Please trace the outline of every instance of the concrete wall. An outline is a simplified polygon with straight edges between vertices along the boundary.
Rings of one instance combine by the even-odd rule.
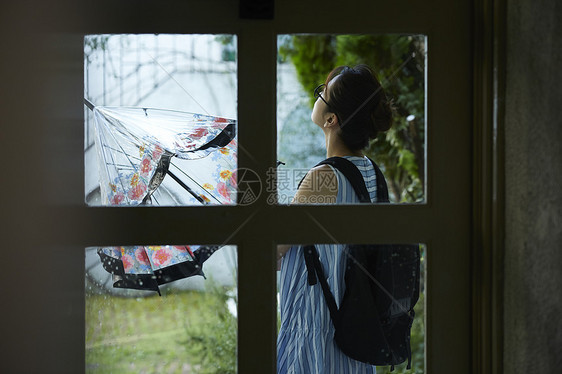
[[[505,336],[504,373],[562,373],[562,21],[562,3],[550,0],[508,1],[507,34],[507,78],[505,140],[506,152],[506,191]]]

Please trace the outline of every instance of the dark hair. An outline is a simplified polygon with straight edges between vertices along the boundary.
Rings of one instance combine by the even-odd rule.
[[[327,99],[330,106],[338,117],[340,124],[340,136],[348,148],[352,150],[358,150],[366,148],[370,139],[375,139],[378,133],[389,129],[392,124],[392,109],[391,104],[387,98],[383,89],[372,70],[366,65],[361,64],[354,67],[342,66],[337,67],[330,72],[326,81],[326,88],[330,81],[334,80],[327,90]]]

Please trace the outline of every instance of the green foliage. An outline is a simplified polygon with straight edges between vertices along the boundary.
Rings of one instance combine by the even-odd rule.
[[[335,41],[333,37],[329,35],[300,35],[295,37],[280,46],[279,53],[284,60],[288,58],[294,65],[297,71],[297,77],[303,88],[310,96],[310,102],[311,108],[314,103],[313,92],[316,87],[325,81],[327,74],[335,67],[336,57]]]
[[[424,87],[425,37],[421,36],[395,35],[293,35],[295,36],[282,38],[279,50],[281,61],[291,61],[296,68],[298,79],[310,99],[311,107],[314,101],[313,89],[325,80],[327,75],[335,66],[342,65],[354,66],[358,64],[366,64],[373,68],[385,90],[388,97],[393,101],[396,113],[393,127],[384,134],[380,134],[369,146],[365,153],[381,165],[387,178],[390,192],[396,202],[414,202],[423,200],[425,172]]]
[[[163,297],[151,296],[139,298],[127,298],[104,295],[86,295],[86,373],[92,373],[232,373],[236,372],[236,338],[237,325],[236,318],[229,313],[226,306],[226,301],[230,296],[222,288],[214,287],[208,292],[163,290]]]
[[[88,35],[84,37],[84,54],[87,62],[91,62],[91,55],[94,51],[101,50],[106,50],[109,40],[109,35]]]
[[[222,45],[221,55],[222,61],[232,61],[232,62],[236,61],[236,47],[234,37],[233,35],[219,35],[214,38],[218,42]]]
[[[187,337],[183,343],[193,364],[194,372],[202,374],[228,374],[236,372],[237,354],[237,319],[228,311],[227,302],[230,296],[222,287],[213,286],[211,290],[205,294],[201,308],[201,314],[187,321],[185,330]]]
[[[162,297],[155,295],[137,298],[90,294],[86,294],[85,317],[85,354],[86,358],[85,369],[86,373],[180,373],[190,370],[191,364],[184,347],[180,342],[184,337],[184,321],[198,317],[204,294],[200,292],[186,292],[164,293]]]

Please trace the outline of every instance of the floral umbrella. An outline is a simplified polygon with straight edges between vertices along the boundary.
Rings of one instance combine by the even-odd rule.
[[[219,117],[159,109],[124,107],[95,107],[85,99],[86,105],[93,111],[96,136],[96,146],[102,204],[114,206],[220,204],[231,204],[236,202],[236,121]],[[219,246],[167,246],[138,246],[104,247],[97,249],[104,269],[113,275],[113,287],[152,290],[159,292],[159,285],[194,275],[203,275],[202,264]]]

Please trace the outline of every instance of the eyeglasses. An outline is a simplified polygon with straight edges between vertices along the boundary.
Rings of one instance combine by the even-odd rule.
[[[316,99],[320,98],[330,109],[336,116],[341,126],[340,118],[333,107],[322,97],[322,91],[323,93],[326,86],[326,84],[320,84],[314,91],[314,98]]]
[[[322,97],[322,92],[324,91],[326,84],[322,84],[315,88],[314,93],[314,98],[317,100],[319,98],[329,107],[331,108],[330,104]]]

